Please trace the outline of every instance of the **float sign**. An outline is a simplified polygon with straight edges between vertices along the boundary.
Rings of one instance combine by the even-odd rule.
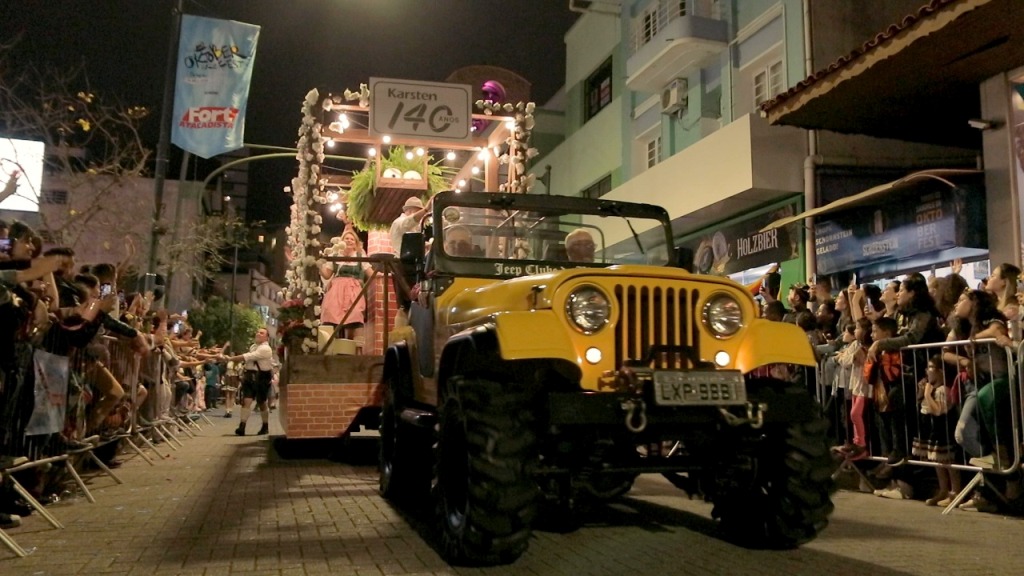
[[[370,78],[370,135],[377,137],[388,135],[400,141],[402,136],[423,139],[430,139],[454,142],[470,142],[472,138],[471,125],[472,87],[468,85],[374,78]]]

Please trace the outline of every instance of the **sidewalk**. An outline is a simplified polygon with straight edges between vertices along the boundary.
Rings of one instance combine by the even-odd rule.
[[[198,438],[182,439],[186,447],[174,452],[164,443],[158,447],[171,457],[151,466],[134,454],[124,454],[125,464],[114,472],[125,482],[121,486],[105,475],[91,474],[87,481],[97,503],[92,505],[83,497],[71,497],[48,508],[66,527],[57,531],[36,513],[24,519],[21,527],[7,531],[31,555],[18,559],[5,547],[0,548],[0,574],[40,576],[110,574],[158,576],[167,575],[275,574],[290,575],[412,573],[449,573],[447,566],[392,508],[376,496],[376,472],[370,466],[354,467],[325,460],[280,460],[270,447],[269,438],[282,433],[275,413],[271,414],[271,436],[254,436],[260,423],[258,414],[250,418],[247,437],[234,436],[239,416],[227,420],[219,409],[208,413],[213,426],[200,419]]]
[[[234,436],[237,418],[228,419],[213,411],[208,424],[178,452],[159,445],[170,457],[151,466],[137,456],[124,455],[125,464],[116,470],[124,484],[94,473],[87,480],[97,503],[89,504],[84,497],[68,498],[48,508],[67,528],[55,530],[36,513],[24,519],[24,525],[7,532],[33,554],[23,559],[0,547],[0,576],[94,575],[187,576],[245,575],[258,576],[384,575],[617,576],[624,574],[749,574],[931,576],[939,573],[985,575],[997,572],[1018,573],[1024,564],[1020,518],[960,511],[947,516],[919,501],[899,501],[843,491],[835,495],[836,511],[827,530],[818,539],[798,550],[779,552],[744,549],[717,538],[710,503],[689,498],[656,474],[639,479],[629,496],[585,513],[584,529],[565,534],[536,530],[527,553],[512,566],[485,568],[453,568],[444,563],[429,544],[434,540],[429,515],[398,511],[377,495],[377,474],[374,464],[350,465],[323,459],[283,460],[271,449],[271,439],[282,432],[273,412],[270,436],[253,436],[260,426],[258,414],[250,420],[247,437]]]

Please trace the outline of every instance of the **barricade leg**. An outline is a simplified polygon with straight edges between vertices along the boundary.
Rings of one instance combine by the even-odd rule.
[[[184,445],[177,436],[177,435],[174,431],[176,428],[180,432],[180,426],[175,422],[172,421],[165,424],[160,424],[159,428],[168,435],[169,439],[178,444],[178,446],[183,447]]]
[[[183,446],[177,439],[164,433],[162,426],[154,425],[152,429],[156,435],[160,437],[162,441],[166,443],[172,450],[177,451],[179,450],[179,446]],[[153,444],[146,439],[148,444],[152,445]]]
[[[124,440],[128,447],[132,449],[136,454],[143,458],[146,462],[152,466],[155,466],[155,463],[129,438],[125,438]],[[145,439],[145,436],[140,433],[135,434],[140,438]]]
[[[0,539],[13,553],[19,557],[25,557],[29,554],[20,545],[2,529],[0,529]]]
[[[147,438],[145,436],[140,434],[139,437],[143,442],[159,456],[163,459],[169,458],[170,454],[165,454],[159,451],[155,445]],[[137,445],[130,441],[128,442],[129,446],[152,466],[156,465]]]
[[[11,484],[19,496],[25,498],[25,501],[45,519],[54,528],[63,528],[63,526],[39,501],[9,473],[19,470],[28,469],[43,464],[62,461],[68,459],[68,455],[62,455],[35,461],[25,464],[4,470],[4,476],[10,479]]]
[[[105,473],[109,476],[118,484],[123,484],[124,482],[98,457],[91,451],[88,454],[92,459],[95,464]]]
[[[87,487],[70,460],[66,460],[65,465],[76,483],[90,503],[97,503],[91,492]],[[89,452],[90,456],[91,452]]]
[[[942,515],[946,515],[957,508],[966,498],[970,494],[980,485],[984,484],[984,473],[978,472],[964,488],[956,495],[951,503],[943,510]]]

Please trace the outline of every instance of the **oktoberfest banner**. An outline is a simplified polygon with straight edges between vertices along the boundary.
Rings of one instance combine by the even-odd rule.
[[[183,15],[178,55],[172,127],[172,142],[181,148],[203,158],[208,158],[243,147],[245,114],[252,70],[260,27],[239,22]]]

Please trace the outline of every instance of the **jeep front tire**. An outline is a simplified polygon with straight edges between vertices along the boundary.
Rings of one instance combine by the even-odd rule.
[[[538,490],[527,470],[535,458],[536,438],[530,426],[529,395],[524,391],[489,380],[453,376],[441,401],[438,439],[435,448],[435,471],[434,486],[437,518],[440,523],[441,554],[452,564],[489,565],[511,563],[526,551],[531,533],[531,525],[537,510]]]

